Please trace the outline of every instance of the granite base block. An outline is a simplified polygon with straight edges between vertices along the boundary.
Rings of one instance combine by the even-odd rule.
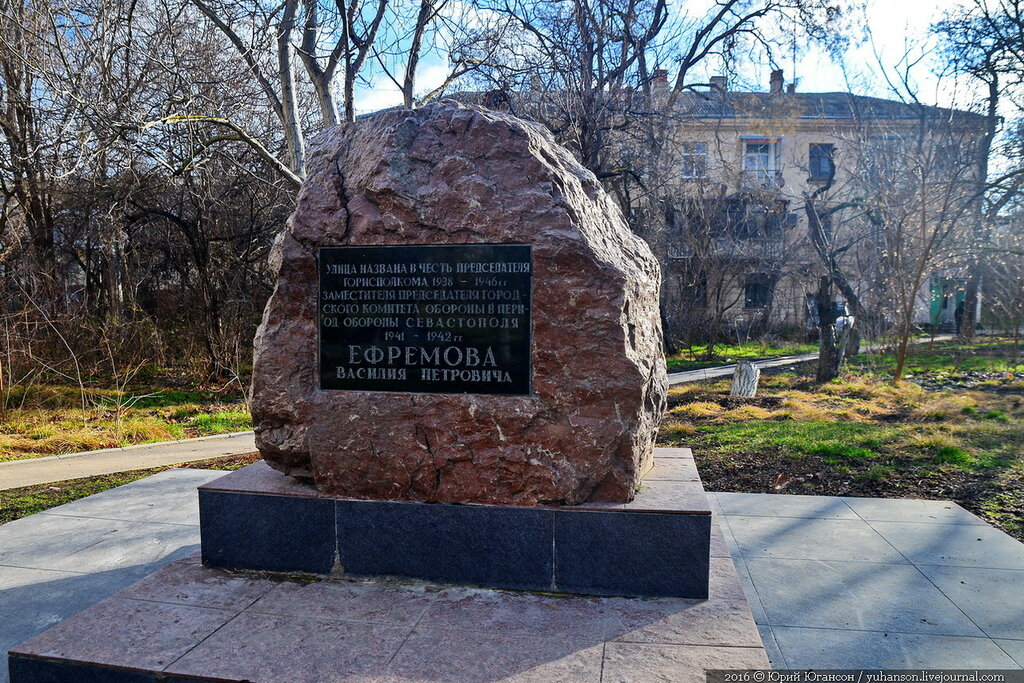
[[[77,662],[11,655],[8,659],[10,682],[53,683],[148,683],[154,683],[158,680],[154,672],[140,672],[116,668],[112,666],[102,666],[85,664]]]
[[[281,572],[329,573],[334,565],[336,542],[334,501],[320,498],[254,494],[201,489],[199,495],[200,521],[202,533],[202,555],[204,563],[213,566]]]
[[[275,471],[261,462],[231,473],[199,488],[203,563],[222,568],[362,576],[391,576],[485,587],[617,596],[706,598],[708,594],[711,518],[709,504],[698,478],[694,478],[674,448],[667,451],[650,474],[651,480],[631,503],[551,507],[522,507],[491,505],[460,505],[330,498]]]

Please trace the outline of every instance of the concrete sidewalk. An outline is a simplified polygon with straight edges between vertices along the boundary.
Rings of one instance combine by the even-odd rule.
[[[733,375],[737,364],[731,364],[715,367],[672,373],[668,373],[669,386],[685,383]],[[795,355],[763,360],[755,361],[752,364],[761,369],[787,366],[816,360],[820,354],[814,353]]]
[[[734,373],[737,364],[731,364],[709,368],[672,373],[668,373],[669,386],[721,377],[730,376]],[[820,353],[814,352],[812,353],[793,355],[755,361],[752,364],[761,369],[783,367],[817,360]],[[953,335],[946,334],[929,337],[909,340],[911,344],[920,344],[935,341],[947,341],[953,339]],[[866,353],[878,350],[882,346],[879,344],[863,344],[860,349],[860,353]]]
[[[770,658],[775,668],[1021,668],[1024,663],[1024,545],[949,502],[720,493],[711,495],[713,513],[721,527]],[[173,470],[0,526],[0,653],[123,588],[170,561],[194,553],[199,543],[196,487],[224,474],[205,470]],[[0,665],[0,682],[6,681],[6,658]],[[629,680],[643,680],[639,672]]]
[[[1024,545],[951,502],[761,494],[709,493],[721,524],[773,667],[798,669],[821,668],[915,669],[920,668],[1024,668]]]
[[[9,489],[139,469],[158,467],[246,453],[256,450],[253,431],[242,432],[190,439],[38,458],[0,463],[0,490]]]

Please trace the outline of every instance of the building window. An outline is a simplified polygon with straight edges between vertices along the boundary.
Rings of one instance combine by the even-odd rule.
[[[775,171],[775,164],[774,143],[766,142],[747,142],[745,146],[744,159],[744,171]]]
[[[707,143],[683,143],[681,153],[681,176],[684,178],[703,178],[707,177],[708,147]]]
[[[835,146],[832,144],[818,144],[812,143],[809,147],[809,175],[811,180],[826,181],[834,174],[834,162]]]
[[[743,166],[744,184],[751,188],[759,188],[774,189],[781,185],[779,150],[780,146],[780,140],[772,138],[744,138],[743,159]]]
[[[767,275],[760,274],[751,277],[747,279],[744,289],[744,307],[748,309],[763,308],[769,306],[771,299],[771,280]]]

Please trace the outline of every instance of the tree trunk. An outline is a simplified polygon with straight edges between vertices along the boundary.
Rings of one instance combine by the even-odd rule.
[[[977,324],[977,305],[980,286],[980,275],[981,265],[976,258],[972,258],[969,278],[966,287],[963,313],[959,322],[959,339],[969,344],[974,341]]]
[[[836,311],[832,303],[832,296],[831,279],[826,276],[822,276],[819,281],[816,304],[818,317],[819,343],[819,356],[816,377],[817,381],[821,383],[829,381],[838,377],[838,371],[842,361],[841,348],[837,343],[838,339],[836,328]]]
[[[284,12],[278,29],[277,50],[284,130],[292,170],[299,176],[305,176],[305,150],[302,126],[299,115],[295,78],[292,59],[292,49],[291,40],[295,28],[298,0],[286,0],[284,7]]]
[[[901,382],[903,374],[908,351],[911,324],[910,317],[911,313],[906,313],[901,324],[898,343],[896,353],[896,364],[893,379],[893,383]]]
[[[423,37],[427,26],[433,15],[433,0],[421,0],[420,6],[414,30],[405,71],[401,88],[405,107],[411,109],[415,106],[414,89],[416,70],[419,63]]]

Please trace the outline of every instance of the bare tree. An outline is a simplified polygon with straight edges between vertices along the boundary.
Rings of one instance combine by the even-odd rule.
[[[1024,33],[1024,10],[1018,2],[973,1],[950,12],[932,28],[943,39],[942,54],[946,58],[944,71],[966,79],[968,87],[977,92],[977,106],[985,118],[985,130],[976,147],[976,163],[979,169],[975,191],[977,202],[969,217],[972,223],[971,246],[967,266],[969,275],[960,334],[966,340],[973,340],[977,323],[978,297],[988,251],[993,239],[993,227],[1002,211],[1016,200],[1024,183],[1024,159],[1010,140],[999,146],[1001,119],[1010,109],[1014,118],[1021,117],[1024,76],[1024,47],[1020,38]],[[991,174],[990,161],[995,155],[998,170]]]

